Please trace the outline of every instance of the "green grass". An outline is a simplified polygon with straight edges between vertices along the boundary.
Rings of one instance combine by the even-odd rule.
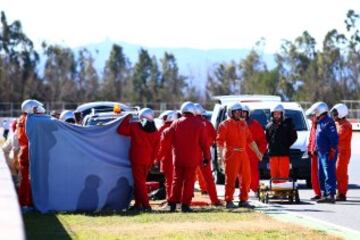
[[[153,213],[137,214],[115,214],[103,215],[99,214],[95,215],[73,214],[50,214],[42,215],[38,213],[27,214],[24,216],[27,238],[30,240],[34,239],[39,240],[44,239],[48,240],[63,239],[124,239],[128,240],[137,239],[221,239],[338,239],[334,237],[327,235],[323,232],[304,228],[299,226],[279,222],[263,214],[257,212],[240,210],[229,211],[225,209],[217,209],[201,209],[197,212],[188,214],[176,213],[166,213],[159,211]]]

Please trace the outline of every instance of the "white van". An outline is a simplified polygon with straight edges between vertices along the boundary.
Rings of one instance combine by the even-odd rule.
[[[215,128],[217,129],[220,123],[226,119],[227,115],[227,107],[233,103],[238,102],[248,106],[251,112],[250,116],[257,120],[265,128],[270,119],[270,110],[272,106],[281,103],[285,109],[285,117],[290,118],[291,117],[297,131],[298,139],[291,147],[290,151],[291,165],[291,171],[290,176],[296,179],[306,179],[307,186],[311,186],[310,158],[307,153],[307,147],[309,136],[309,125],[302,107],[297,102],[282,102],[280,96],[264,95],[233,95],[229,96],[217,96],[213,98],[217,101],[214,108],[211,121]],[[222,170],[217,162],[217,156],[216,145],[212,150],[212,164],[214,176],[219,184],[224,182],[223,168]],[[265,153],[263,160],[259,163],[260,177],[262,179],[266,179],[270,178],[268,157]]]

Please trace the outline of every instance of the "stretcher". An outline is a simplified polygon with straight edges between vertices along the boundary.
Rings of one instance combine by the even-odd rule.
[[[269,203],[270,200],[282,200],[282,201],[286,200],[290,203],[300,203],[300,199],[298,187],[296,181],[291,178],[271,178],[269,181],[265,182],[261,182],[259,188],[259,192],[258,196],[259,200],[260,201],[264,203]],[[285,181],[283,182],[277,183],[277,181]]]

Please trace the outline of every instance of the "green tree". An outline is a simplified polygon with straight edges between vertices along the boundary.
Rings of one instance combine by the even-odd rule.
[[[103,97],[110,100],[119,101],[119,100],[123,101],[128,97],[125,92],[129,90],[128,88],[130,73],[130,62],[126,57],[123,52],[123,48],[116,44],[114,44],[110,53],[109,59],[106,62],[104,72],[103,93]]]
[[[165,52],[163,58],[160,60],[161,64],[162,76],[161,80],[160,87],[163,91],[161,97],[162,100],[173,104],[178,102],[184,99],[184,92],[186,85],[186,77],[181,75],[178,68],[176,59],[174,55],[170,53]]]
[[[10,24],[8,24],[5,13],[1,11],[0,51],[0,68],[1,66],[0,75],[0,88],[1,92],[0,97],[3,101],[13,101],[17,102],[29,97],[34,96],[41,98],[41,93],[37,90],[35,95],[33,92],[34,88],[32,87],[41,85],[36,72],[36,67],[38,63],[39,59],[38,53],[34,49],[32,41],[25,34],[22,29],[21,21],[15,21]]]
[[[228,64],[224,63],[215,65],[213,69],[209,71],[207,79],[206,89],[207,91],[207,96],[208,100],[211,96],[221,95],[238,94],[240,93],[240,79],[238,75],[237,68],[235,62],[232,62]]]
[[[46,46],[45,42],[43,45],[44,51],[46,58],[44,72],[44,83],[46,84],[49,91],[48,94],[48,100],[55,102],[61,101],[70,102],[78,102],[78,97],[77,95],[78,91],[78,86],[76,82],[77,70],[76,72],[77,65],[73,51],[69,48],[64,48],[60,46],[54,45]]]
[[[163,91],[163,89],[161,85],[161,73],[160,73],[156,57],[154,55],[152,58],[152,62],[150,79],[149,83],[151,94],[151,100],[148,101],[150,101],[159,103],[162,101],[161,94]]]
[[[99,77],[96,70],[94,66],[94,59],[91,54],[87,49],[81,49],[79,52],[79,56],[77,61],[79,69],[78,72],[78,98],[80,102],[94,101],[100,99],[99,82]]]
[[[133,100],[136,104],[140,104],[147,105],[147,103],[151,102],[152,98],[151,94],[150,85],[153,64],[151,59],[147,51],[147,50],[141,48],[139,52],[138,60],[134,67],[134,70],[132,78],[133,86]]]
[[[355,92],[354,97],[355,99],[359,99],[360,95],[360,51],[360,15],[353,10],[348,10],[347,17],[345,21],[347,32],[350,35],[348,43],[348,47],[349,51],[347,55],[346,64],[348,68],[347,75],[349,79],[349,83],[354,91]]]
[[[268,70],[266,64],[262,58],[262,54],[259,49],[254,48],[250,52],[245,59],[241,60],[239,65],[239,69],[241,81],[241,94],[277,94],[278,80],[279,80],[278,69],[275,69],[271,71]],[[256,43],[257,47],[261,43]]]

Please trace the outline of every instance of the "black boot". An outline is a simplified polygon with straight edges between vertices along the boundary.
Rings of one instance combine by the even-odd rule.
[[[193,212],[193,209],[191,208],[187,205],[184,205],[184,203],[181,207],[181,211],[185,213],[192,212]]]

